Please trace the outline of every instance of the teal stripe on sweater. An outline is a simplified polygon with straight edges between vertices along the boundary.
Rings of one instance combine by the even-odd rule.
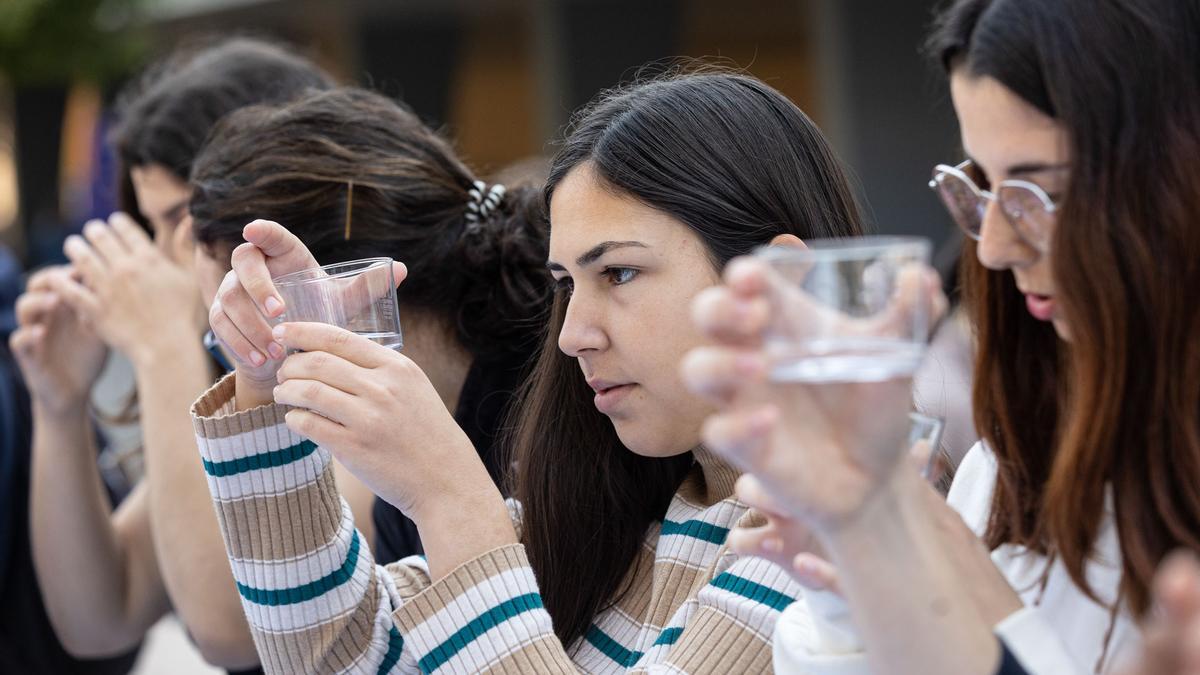
[[[721,527],[699,520],[690,520],[680,523],[664,519],[661,530],[661,536],[677,535],[691,537],[719,545],[723,545],[729,532],[728,528]]]
[[[238,592],[247,600],[259,605],[276,606],[294,604],[310,600],[332,590],[345,583],[352,577],[359,556],[360,541],[358,531],[355,529],[345,561],[341,567],[322,578],[297,587],[274,590],[260,589],[237,583]]]
[[[610,659],[625,668],[630,668],[642,658],[643,652],[629,650],[596,626],[592,625],[585,634],[586,641]]]
[[[201,461],[207,474],[219,478],[231,476],[251,471],[282,466],[302,459],[312,454],[317,448],[316,444],[308,440],[304,440],[299,443],[279,450],[261,453],[242,458],[217,462],[212,462],[206,459]]]
[[[389,629],[389,637],[388,650],[377,671],[377,675],[385,675],[398,662],[403,648],[404,640],[394,625]]]
[[[669,645],[674,645],[678,640],[683,631],[683,627],[671,627],[663,630],[653,644],[654,646]]]
[[[423,673],[431,673],[443,665],[473,641],[492,628],[522,613],[543,608],[543,601],[539,593],[530,593],[512,598],[495,606],[470,622],[436,647],[418,661],[418,666]]]
[[[714,586],[733,593],[776,610],[781,611],[793,602],[794,598],[770,588],[741,577],[726,572],[719,575],[709,583]]]

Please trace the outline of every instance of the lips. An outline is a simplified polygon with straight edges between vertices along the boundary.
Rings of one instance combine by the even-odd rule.
[[[1056,304],[1052,296],[1030,293],[1025,294],[1027,308],[1031,315],[1038,320],[1049,321],[1054,318]]]
[[[632,383],[619,383],[600,380],[591,380],[587,383],[596,393],[594,399],[594,404],[601,413],[608,414],[614,412],[619,405],[629,394],[636,385]]]

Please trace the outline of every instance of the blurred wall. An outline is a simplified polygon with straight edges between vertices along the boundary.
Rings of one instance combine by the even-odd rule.
[[[942,242],[951,231],[947,217],[925,185],[933,164],[957,159],[957,132],[942,79],[918,52],[935,0],[435,0],[153,0],[148,18],[151,36],[161,51],[199,35],[264,34],[296,44],[345,81],[368,85],[407,102],[422,118],[451,134],[463,155],[482,172],[494,172],[518,160],[549,154],[570,114],[601,89],[632,78],[644,64],[680,57],[703,57],[748,70],[792,98],[821,125],[856,178],[869,213],[880,232],[921,234]],[[63,129],[27,127],[16,132],[25,145],[58,154]],[[41,184],[34,203],[22,205],[22,224],[30,227],[35,210],[66,202]],[[78,174],[68,167],[61,174],[78,181]]]

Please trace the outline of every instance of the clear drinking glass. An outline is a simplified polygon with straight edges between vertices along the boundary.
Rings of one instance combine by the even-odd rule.
[[[929,330],[929,301],[926,277],[931,247],[929,241],[918,237],[864,237],[805,241],[807,248],[779,246],[760,249],[755,255],[768,263],[774,271],[773,283],[780,284],[777,302],[787,305],[771,308],[772,319],[764,341],[773,380],[780,382],[827,383],[879,382],[912,375],[924,354]]]
[[[945,424],[944,418],[913,412],[908,415],[911,422],[907,445],[910,449],[918,443],[924,442],[928,450],[928,457],[922,468],[922,476],[928,480],[940,473],[942,460],[944,453],[941,447],[941,440]]]
[[[386,347],[398,350],[403,346],[393,270],[393,259],[380,257],[333,264],[283,275],[272,280],[285,306],[280,322],[315,322],[332,324],[363,336]]]

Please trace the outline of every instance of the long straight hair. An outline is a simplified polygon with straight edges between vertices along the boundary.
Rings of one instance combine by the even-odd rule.
[[[721,72],[665,77],[604,93],[578,114],[553,164],[545,190],[546,212],[559,184],[573,169],[588,163],[607,187],[669,215],[693,229],[707,247],[714,269],[785,232],[804,238],[860,235],[859,213],[841,167],[816,127],[796,106],[775,90],[751,77]],[[554,299],[544,343],[525,390],[512,435],[518,468],[515,492],[524,507],[523,540],[558,637],[568,646],[584,634],[596,614],[619,601],[635,575],[637,554],[650,525],[663,517],[670,500],[694,462],[690,453],[670,458],[643,458],[624,447],[609,420],[598,412],[576,362],[556,347],[570,297],[560,291]]]
[[[1064,126],[1070,139],[1071,175],[1052,242],[1051,264],[1072,343],[1062,349],[1049,326],[1028,317],[1011,274],[982,270],[970,245],[963,262],[966,293],[979,336],[974,398],[977,427],[997,456],[999,471],[986,540],[991,547],[1013,542],[1061,559],[1076,585],[1097,600],[1084,575],[1111,495],[1122,555],[1121,598],[1139,615],[1149,608],[1151,576],[1167,552],[1179,546],[1200,550],[1200,336],[1200,305],[1193,296],[1200,285],[1200,164],[1200,5],[1172,0],[961,0],[942,14],[930,42],[932,53],[948,71],[991,77]]]

